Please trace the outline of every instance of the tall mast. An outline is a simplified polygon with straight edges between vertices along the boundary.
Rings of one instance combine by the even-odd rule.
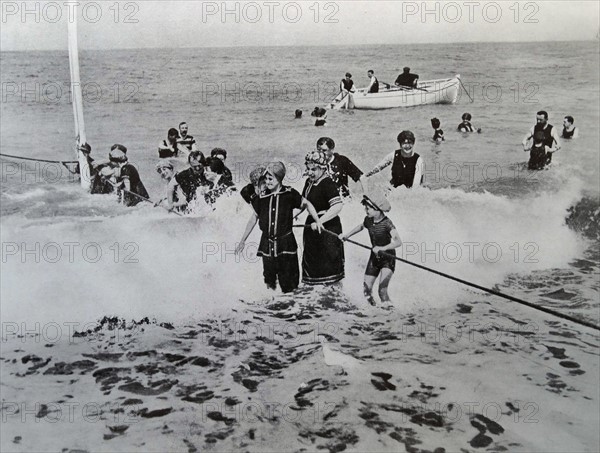
[[[68,21],[68,40],[69,58],[72,93],[72,98],[75,126],[75,133],[77,137],[77,159],[79,163],[80,175],[80,182],[83,189],[90,190],[91,186],[91,181],[89,164],[85,155],[78,149],[87,142],[83,112],[83,101],[80,77],[79,62],[77,31],[77,7],[74,8],[75,14]]]

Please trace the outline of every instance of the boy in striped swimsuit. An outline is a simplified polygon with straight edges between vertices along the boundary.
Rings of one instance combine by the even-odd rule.
[[[393,223],[384,213],[391,211],[391,205],[382,193],[374,193],[370,198],[364,195],[362,203],[365,207],[366,216],[363,222],[348,233],[339,235],[340,240],[345,240],[367,228],[371,239],[372,251],[365,271],[364,284],[364,294],[370,304],[375,306],[375,301],[372,295],[372,291],[376,278],[380,276],[378,293],[382,302],[391,302],[388,293],[388,286],[395,269],[395,249],[403,244]],[[382,256],[380,252],[386,252]]]

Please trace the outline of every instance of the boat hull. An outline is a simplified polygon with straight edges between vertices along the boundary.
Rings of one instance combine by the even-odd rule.
[[[395,87],[388,90],[382,90],[377,93],[369,93],[365,94],[365,89],[361,89],[354,93],[350,93],[343,98],[332,101],[332,108],[343,109],[359,109],[374,110],[437,104],[452,104],[457,101],[460,87],[460,83],[459,76],[452,78],[427,81],[418,84],[417,89]]]

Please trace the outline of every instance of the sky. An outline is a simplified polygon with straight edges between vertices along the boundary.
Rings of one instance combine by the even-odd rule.
[[[66,50],[67,22],[77,15],[79,27],[79,49],[162,48],[300,45],[349,45],[471,42],[562,41],[599,39],[600,2],[596,1],[398,1],[242,1],[238,2],[202,1],[80,1],[76,12],[72,1],[1,1],[0,47],[1,51],[24,50]]]

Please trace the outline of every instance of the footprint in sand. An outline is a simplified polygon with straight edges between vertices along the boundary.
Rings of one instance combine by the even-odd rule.
[[[572,293],[567,292],[562,288],[558,290],[553,292],[542,294],[541,293],[542,296],[557,300],[570,300],[578,294]]]
[[[473,448],[484,448],[488,446],[493,442],[492,438],[485,434],[488,432],[494,435],[498,435],[504,432],[504,428],[496,422],[480,414],[477,414],[471,418],[471,425],[476,428],[479,432],[469,443]]]
[[[377,390],[381,391],[392,390],[396,390],[396,386],[389,381],[392,377],[392,375],[388,373],[382,372],[376,372],[371,374],[380,379],[371,379],[371,383],[374,385]]]

